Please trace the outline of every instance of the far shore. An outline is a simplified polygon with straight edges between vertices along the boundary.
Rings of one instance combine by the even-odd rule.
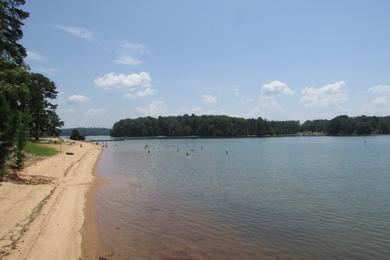
[[[55,155],[33,163],[20,172],[21,176],[37,180],[34,185],[30,184],[21,184],[10,182],[4,182],[0,184],[0,216],[0,259],[82,259],[82,229],[85,218],[84,208],[88,191],[94,183],[94,176],[95,166],[101,152],[101,147],[90,142],[66,141],[62,146],[62,152]],[[74,155],[65,154],[68,152]]]
[[[162,139],[229,139],[252,138],[267,138],[290,137],[363,137],[382,136],[386,136],[389,134],[379,134],[357,135],[330,135],[323,133],[300,133],[298,134],[272,135],[253,136],[249,135],[241,136],[156,136],[134,137],[118,137],[106,136],[113,139],[94,139],[94,136],[89,136],[89,141],[96,142],[111,142],[115,141],[136,140]],[[103,136],[98,136],[101,137]]]

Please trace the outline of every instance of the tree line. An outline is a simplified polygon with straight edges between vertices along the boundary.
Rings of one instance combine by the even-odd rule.
[[[171,116],[154,118],[152,117],[143,117],[135,119],[124,119],[115,123],[110,134],[115,137],[121,137],[126,136],[130,137],[165,136],[199,136],[220,137],[258,135],[283,135],[294,134],[298,132],[300,128],[299,121],[268,121],[261,118],[253,119],[247,119],[235,117],[231,117],[222,115],[204,115],[200,116],[192,115],[185,115],[181,116]]]
[[[22,167],[24,158],[23,149],[29,137],[34,137],[37,141],[41,135],[55,136],[59,134],[59,128],[63,126],[63,123],[56,112],[57,105],[55,103],[58,93],[55,83],[45,76],[41,74],[32,72],[24,60],[27,54],[26,49],[18,42],[23,36],[22,27],[29,14],[20,8],[25,4],[25,0],[1,0],[0,3],[0,181],[3,177],[5,172],[5,163],[12,155],[15,159],[15,167]]]
[[[80,135],[83,136],[95,136],[106,135],[110,135],[110,133],[111,129],[107,128],[95,127],[76,127],[78,128],[73,128],[61,129],[60,131],[60,135],[63,136],[69,136],[71,135],[73,130],[77,129]]]
[[[111,136],[116,137],[142,137],[165,136],[192,136],[215,137],[261,136],[271,136],[307,134],[350,135],[390,134],[390,116],[384,117],[369,116],[349,117],[345,115],[339,116],[329,120],[310,120],[306,121],[302,124],[298,121],[270,121],[260,117],[256,119],[253,118],[249,119],[219,115],[205,115],[199,116],[192,114],[193,115],[171,116],[154,118],[152,117],[142,117],[134,119],[123,119],[115,123],[111,131]]]
[[[306,121],[302,126],[303,131],[310,131],[323,132],[329,135],[359,135],[382,134],[390,134],[390,116],[381,117],[373,116],[367,116],[349,117],[345,115],[341,115],[336,117],[331,120],[320,120]]]

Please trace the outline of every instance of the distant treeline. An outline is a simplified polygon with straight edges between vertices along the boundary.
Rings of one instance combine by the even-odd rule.
[[[331,135],[390,134],[390,117],[373,117],[363,116],[357,117],[339,116],[331,120],[317,120],[307,121],[302,124],[298,121],[269,121],[260,117],[256,119],[248,119],[225,116],[205,115],[201,116],[191,115],[185,115],[181,116],[173,116],[153,118],[154,117],[145,117],[134,119],[124,119],[115,123],[110,134],[115,137],[135,137],[168,136],[194,136],[217,137],[252,136],[296,135],[305,132],[319,133]]]
[[[76,129],[78,130],[80,135],[83,136],[95,136],[106,135],[110,135],[110,133],[111,129],[105,128],[92,127],[88,128],[82,127],[76,127],[78,128],[61,129],[60,131],[60,135],[63,136],[69,136],[71,135],[73,130]]]
[[[329,135],[358,135],[381,134],[390,134],[390,116],[382,117],[371,116],[367,116],[349,117],[345,115],[341,115],[336,117],[331,120],[320,120],[306,121],[303,125],[302,123],[301,131],[323,132]]]

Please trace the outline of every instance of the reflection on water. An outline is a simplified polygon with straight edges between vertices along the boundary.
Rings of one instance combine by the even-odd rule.
[[[110,183],[100,188],[97,194],[98,225],[105,245],[105,252],[112,259],[321,259],[388,259],[390,249],[390,138],[382,136],[370,137],[315,137],[223,139],[132,140],[112,143],[104,152],[98,167],[98,175],[111,179]]]

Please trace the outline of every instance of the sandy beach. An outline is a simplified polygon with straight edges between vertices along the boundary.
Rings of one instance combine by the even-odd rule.
[[[102,148],[92,143],[82,142],[82,148],[79,141],[72,144],[62,144],[62,153],[37,162],[24,169],[22,173],[28,177],[46,180],[50,180],[47,184],[27,185],[7,182],[0,185],[0,259],[80,259],[82,254],[82,229],[85,218],[84,208],[88,191],[94,182],[94,168]],[[73,152],[75,155],[66,155],[66,152]]]

